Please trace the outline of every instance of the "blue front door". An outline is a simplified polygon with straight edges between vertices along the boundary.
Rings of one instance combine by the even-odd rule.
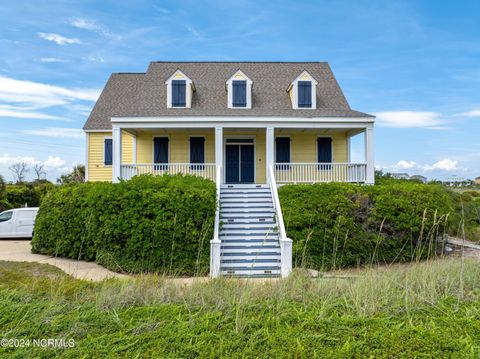
[[[226,144],[225,158],[226,168],[225,179],[226,183],[254,183],[254,148],[253,144]]]

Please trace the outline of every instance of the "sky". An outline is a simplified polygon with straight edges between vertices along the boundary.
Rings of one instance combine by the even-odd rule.
[[[408,0],[328,1],[140,1],[11,1],[1,0],[0,13],[0,173],[8,180],[14,179],[8,168],[13,162],[24,161],[31,167],[27,178],[33,178],[33,164],[43,164],[51,181],[77,164],[85,164],[85,135],[81,129],[110,74],[114,72],[145,72],[150,61],[328,61],[352,108],[377,116],[375,127],[375,161],[377,167],[389,172],[405,172],[439,179],[455,175],[466,178],[480,177],[480,1]],[[353,148],[353,160],[362,160],[361,138],[355,138]]]

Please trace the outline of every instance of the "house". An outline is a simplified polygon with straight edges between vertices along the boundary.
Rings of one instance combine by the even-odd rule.
[[[427,183],[427,177],[420,175],[411,175],[409,179],[413,181],[416,181],[422,183]]]
[[[217,194],[220,205],[216,216],[214,237],[211,243],[211,275],[254,276],[287,276],[291,269],[291,242],[286,236],[276,185],[290,183],[343,182],[374,184],[374,148],[373,139],[374,117],[351,109],[328,64],[323,62],[152,62],[145,73],[116,73],[111,75],[84,127],[86,135],[86,177],[88,181],[117,181],[141,174],[186,173],[205,177],[217,182]],[[350,137],[363,133],[366,162],[356,163],[351,162]]]
[[[478,177],[476,177],[474,181],[474,182],[476,185],[480,185],[480,176]]]
[[[392,178],[397,179],[408,179],[406,180],[410,179],[410,175],[407,173],[393,173],[391,174]]]
[[[467,187],[472,185],[474,181],[460,177],[456,175],[452,175],[452,176],[447,177],[441,181],[442,184],[447,186],[456,187]]]

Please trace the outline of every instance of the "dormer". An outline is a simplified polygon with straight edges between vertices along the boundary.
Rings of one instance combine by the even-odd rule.
[[[318,83],[307,71],[303,71],[290,85],[287,90],[289,94],[292,104],[292,109],[316,109],[316,86]]]
[[[164,83],[167,85],[167,108],[191,108],[192,98],[195,87],[191,79],[186,76],[182,71],[178,70]]]
[[[237,109],[251,109],[252,105],[252,86],[253,82],[241,71],[239,70],[226,82],[226,86],[228,97],[228,102],[227,104],[228,108]]]

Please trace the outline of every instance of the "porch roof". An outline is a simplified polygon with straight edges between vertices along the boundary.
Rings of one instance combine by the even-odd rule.
[[[247,117],[317,118],[344,118],[372,120],[373,116],[351,109],[328,64],[324,62],[152,62],[146,73],[112,74],[93,109],[85,125],[83,130],[111,130],[111,117],[191,117],[193,121],[197,117],[236,117],[240,121]],[[195,82],[196,91],[192,99],[192,108],[182,109],[167,108],[165,80],[173,74],[178,68]],[[318,81],[317,90],[317,109],[293,109],[287,90],[290,83],[305,70]],[[224,83],[238,70],[242,70],[253,82],[253,105],[251,109],[227,109],[227,94]]]

